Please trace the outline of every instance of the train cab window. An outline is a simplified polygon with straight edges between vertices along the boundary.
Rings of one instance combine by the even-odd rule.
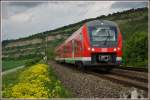
[[[90,36],[92,41],[106,41],[104,40],[111,41],[116,41],[117,39],[116,40],[117,31],[116,27],[106,27],[108,26],[104,27],[105,26],[101,27],[90,27],[89,30]]]

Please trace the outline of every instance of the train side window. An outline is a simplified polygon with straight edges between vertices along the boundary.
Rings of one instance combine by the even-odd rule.
[[[66,53],[67,52],[66,47],[65,45],[64,49],[64,53]]]
[[[64,54],[65,52],[65,47],[64,49]]]
[[[80,41],[82,41],[82,33],[80,33]]]
[[[77,41],[74,41],[74,45],[75,53],[79,52],[77,51],[78,47]]]
[[[74,54],[74,48],[75,50],[74,44],[74,40],[72,40],[72,51]]]
[[[76,54],[76,41],[74,41],[74,51]]]

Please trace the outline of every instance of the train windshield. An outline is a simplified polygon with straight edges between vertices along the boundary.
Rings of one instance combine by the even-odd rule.
[[[89,27],[90,38],[92,42],[97,42],[104,41],[102,42],[112,41],[116,41],[117,39],[116,40],[117,31],[116,27],[111,27],[113,26],[109,27],[111,26],[107,27],[109,26],[102,26],[100,27]]]

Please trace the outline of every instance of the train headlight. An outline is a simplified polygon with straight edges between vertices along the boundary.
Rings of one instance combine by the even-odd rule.
[[[88,48],[89,52],[91,48]]]
[[[92,51],[95,51],[94,47],[93,49],[92,47]]]
[[[118,49],[114,48],[114,52],[115,51]]]
[[[119,46],[118,49],[119,50],[120,50]]]

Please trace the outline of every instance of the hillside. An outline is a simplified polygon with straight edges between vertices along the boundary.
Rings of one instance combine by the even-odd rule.
[[[3,60],[7,59],[16,59],[33,58],[40,57],[44,54],[45,50],[45,46],[46,42],[45,41],[45,37],[48,37],[48,43],[47,41],[48,47],[48,51],[47,49],[48,54],[48,58],[52,60],[55,55],[54,52],[54,48],[61,43],[75,31],[84,23],[91,20],[99,19],[103,19],[110,20],[116,22],[119,26],[123,35],[124,43],[124,49],[123,47],[124,53],[124,64],[135,66],[147,66],[148,62],[148,8],[139,8],[137,9],[133,9],[126,11],[114,13],[107,16],[103,15],[95,18],[89,19],[84,20],[77,23],[58,28],[58,29],[47,31],[40,33],[27,37],[14,40],[6,40],[2,42],[2,54]]]

